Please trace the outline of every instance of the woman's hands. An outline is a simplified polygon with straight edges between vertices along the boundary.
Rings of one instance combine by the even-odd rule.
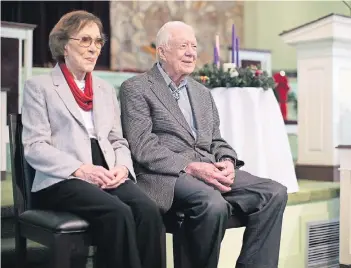
[[[72,175],[76,177],[98,186],[103,189],[107,189],[116,188],[120,185],[125,182],[128,177],[129,171],[125,166],[118,166],[112,169],[113,170],[108,170],[103,167],[90,164],[84,164],[77,170]]]

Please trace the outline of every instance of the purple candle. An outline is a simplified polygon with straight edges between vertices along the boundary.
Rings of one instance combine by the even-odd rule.
[[[232,63],[235,63],[235,39],[236,41],[235,36],[235,26],[233,23],[232,28],[232,44],[231,57]]]
[[[219,60],[218,57],[218,53],[217,48],[218,47],[214,46],[214,64],[217,65],[218,65]]]
[[[235,50],[236,48],[236,66],[239,67],[239,37],[236,37],[235,42],[236,40]]]

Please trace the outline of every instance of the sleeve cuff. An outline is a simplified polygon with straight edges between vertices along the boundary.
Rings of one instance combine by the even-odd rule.
[[[228,161],[232,162],[234,166],[235,167],[236,167],[237,159],[230,157],[225,156],[225,157],[220,158],[219,162]]]

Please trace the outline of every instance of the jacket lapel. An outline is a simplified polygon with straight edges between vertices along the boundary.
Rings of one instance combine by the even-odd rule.
[[[155,64],[153,68],[150,70],[149,75],[149,80],[151,89],[157,97],[166,108],[179,123],[193,136],[192,132],[189,125],[186,120],[176,100],[173,96],[160,72]]]
[[[188,94],[190,102],[194,116],[196,124],[197,131],[197,135],[200,136],[202,132],[204,124],[206,124],[207,119],[206,116],[206,112],[207,108],[205,104],[204,96],[201,91],[202,90],[198,90],[198,86],[196,82],[191,78],[189,76],[188,81]]]
[[[56,92],[57,92],[60,97],[69,111],[80,123],[84,125],[83,118],[79,110],[78,106],[70,89],[67,83],[59,66],[60,65],[56,65],[52,71],[51,73]]]
[[[103,122],[104,122],[103,118],[104,114],[106,117],[107,115],[104,111],[104,106],[106,101],[104,99],[103,92],[101,88],[101,86],[97,79],[96,80],[93,74],[92,78],[93,94],[93,114],[95,130],[97,135],[99,136],[99,134],[102,129]]]

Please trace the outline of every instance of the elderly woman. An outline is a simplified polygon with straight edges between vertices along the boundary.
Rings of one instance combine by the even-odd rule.
[[[39,208],[73,213],[85,219],[90,223],[98,251],[98,262],[109,268],[161,268],[161,255],[160,242],[162,219],[154,202],[143,193],[136,184],[131,157],[128,145],[122,134],[119,108],[114,88],[107,83],[91,74],[105,41],[101,20],[92,14],[84,11],[74,11],[63,16],[51,31],[49,38],[49,45],[53,58],[58,62],[50,74],[35,77],[25,82],[22,116],[23,124],[23,140],[25,155],[28,162],[36,171],[32,189],[34,199]]]

